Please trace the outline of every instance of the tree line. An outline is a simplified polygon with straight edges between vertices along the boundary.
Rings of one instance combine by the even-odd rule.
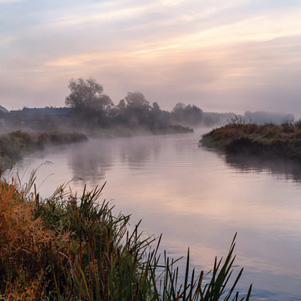
[[[69,83],[70,94],[65,98],[65,104],[72,109],[77,118],[79,123],[94,126],[98,125],[103,126],[121,125],[133,128],[136,127],[153,128],[171,125],[179,124],[183,126],[196,126],[200,124],[203,119],[203,111],[195,105],[186,105],[182,103],[177,103],[171,112],[161,109],[157,102],[150,103],[141,92],[128,92],[126,96],[115,105],[109,96],[104,93],[103,86],[94,79],[90,78],[86,80],[80,78],[78,79],[71,79]]]
[[[141,92],[128,92],[126,96],[115,105],[109,96],[104,94],[104,90],[102,85],[98,83],[92,78],[86,79],[80,78],[78,79],[71,79],[69,83],[70,94],[65,98],[65,104],[72,109],[73,113],[76,118],[78,125],[107,127],[116,126],[123,126],[131,128],[136,128],[153,129],[165,127],[172,125],[180,125],[186,127],[211,126],[226,124],[237,118],[245,123],[289,123],[294,122],[294,116],[290,114],[263,112],[259,111],[255,112],[246,111],[244,115],[237,115],[233,113],[227,113],[205,112],[200,108],[191,104],[177,103],[171,111],[162,110],[157,102],[150,103]]]

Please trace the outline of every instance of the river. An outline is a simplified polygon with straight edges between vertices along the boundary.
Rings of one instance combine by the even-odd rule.
[[[17,170],[21,178],[26,181],[29,172],[38,167],[36,184],[41,195],[47,198],[60,184],[68,182],[73,191],[81,192],[85,184],[89,189],[107,182],[101,198],[111,200],[116,211],[132,215],[131,222],[132,226],[142,218],[141,230],[156,236],[163,234],[161,249],[166,249],[169,256],[176,258],[185,255],[189,246],[192,262],[197,271],[203,270],[208,271],[212,268],[215,256],[225,256],[236,232],[237,236],[235,249],[237,266],[245,268],[238,286],[239,291],[247,291],[248,285],[253,284],[252,300],[301,300],[301,168],[286,162],[272,162],[246,158],[230,158],[220,153],[197,146],[204,128],[192,134],[178,135],[170,135],[90,140],[85,143],[53,148],[32,154],[17,164],[13,173]]]

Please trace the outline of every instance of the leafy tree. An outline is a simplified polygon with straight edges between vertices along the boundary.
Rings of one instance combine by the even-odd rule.
[[[152,111],[156,113],[159,113],[161,111],[160,108],[160,107],[157,102],[154,102],[152,106]]]
[[[166,116],[164,116],[163,112],[160,108],[160,107],[157,102],[154,102],[152,105],[152,107],[150,113],[150,127],[152,128],[159,127],[165,125],[166,125]]]
[[[124,123],[132,127],[143,126],[148,126],[150,122],[150,113],[152,108],[149,102],[142,93],[138,92],[128,92],[126,97],[120,101],[117,106],[120,114],[118,119],[120,123]]]
[[[77,79],[71,79],[68,86],[71,91],[70,95],[65,99],[65,104],[70,107],[74,109],[77,115],[82,119],[89,123],[104,123],[105,115],[113,108],[113,103],[109,96],[103,94],[103,89],[102,85],[98,84],[95,79],[91,78],[85,80],[82,78]]]
[[[125,100],[127,104],[127,108],[134,109],[140,111],[149,111],[151,108],[149,101],[147,101],[145,97],[142,93],[138,92],[128,92],[126,98],[125,96]]]
[[[200,124],[203,118],[203,112],[201,109],[194,105],[186,105],[182,103],[177,103],[173,109],[171,113],[173,122],[182,124],[183,125],[188,126],[195,126]]]
[[[117,108],[121,111],[124,111],[126,108],[125,100],[123,99],[121,99],[118,105],[117,104]]]

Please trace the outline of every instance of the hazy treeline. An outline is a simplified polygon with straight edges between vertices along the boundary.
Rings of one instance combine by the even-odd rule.
[[[171,111],[162,110],[157,102],[150,103],[141,92],[128,92],[126,96],[115,105],[109,96],[104,93],[103,86],[97,82],[92,78],[86,79],[80,78],[78,79],[71,79],[69,83],[70,94],[65,98],[65,105],[69,108],[42,108],[36,109],[23,108],[23,110],[9,112],[4,108],[0,106],[0,125],[6,123],[6,125],[34,128],[56,128],[64,126],[72,128],[76,127],[83,128],[109,128],[138,129],[149,130],[155,133],[166,132],[170,131],[177,132],[188,130],[186,127],[193,128],[204,126],[210,127],[224,125],[232,122],[253,123],[259,124],[270,123],[278,124],[295,122],[292,114],[262,112],[261,111],[253,112],[247,111],[242,115],[237,115],[234,113],[205,112],[200,108],[193,104],[185,104],[181,102],[176,104]]]
[[[171,111],[162,110],[157,102],[150,103],[141,92],[128,92],[126,96],[115,105],[109,96],[104,93],[102,85],[98,84],[95,80],[90,78],[86,80],[80,78],[78,79],[72,79],[69,84],[70,94],[65,100],[65,104],[73,109],[73,113],[77,118],[77,122],[82,125],[99,126],[109,127],[115,125],[120,125],[132,128],[141,127],[149,129],[154,129],[174,125],[179,125],[191,127],[196,127],[204,125],[209,126],[225,123],[235,117],[235,113],[207,113],[195,105],[181,103],[177,103]]]
[[[72,79],[68,85],[71,91],[70,95],[66,98],[65,104],[74,109],[74,114],[78,116],[80,122],[103,126],[120,125],[131,127],[138,127],[140,126],[152,129],[153,128],[177,124],[190,127],[209,126],[221,125],[229,123],[238,118],[245,123],[255,123],[260,124],[269,123],[273,123],[277,124],[294,122],[294,116],[290,114],[267,112],[258,111],[254,112],[247,111],[242,115],[237,115],[233,113],[227,113],[205,112],[200,108],[192,104],[187,105],[181,102],[176,104],[171,111],[162,110],[157,102],[150,103],[141,92],[128,92],[126,96],[115,106],[109,96],[103,93],[103,87],[92,78],[85,80],[81,78],[76,80]]]
[[[66,97],[65,104],[73,109],[72,114],[77,117],[77,121],[80,125],[109,127],[112,126],[124,126],[132,128],[142,127],[148,129],[158,128],[176,124],[189,125],[184,121],[192,119],[196,121],[202,117],[202,110],[194,106],[189,112],[185,106],[177,107],[171,112],[162,110],[157,102],[150,103],[141,92],[128,92],[126,96],[115,105],[109,96],[103,93],[103,87],[93,79],[85,80],[81,78],[76,80],[72,79],[68,85],[71,91],[70,95]]]

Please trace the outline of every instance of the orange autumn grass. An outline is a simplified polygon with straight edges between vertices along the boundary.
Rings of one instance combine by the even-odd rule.
[[[19,182],[12,178],[11,184],[1,180],[0,187],[0,217],[1,271],[1,275],[5,274],[5,296],[7,300],[35,300],[37,296],[43,298],[45,291],[42,285],[43,280],[42,278],[43,270],[48,264],[45,260],[45,254],[53,253],[53,255],[64,252],[66,248],[65,244],[68,240],[68,233],[55,233],[48,228],[40,217],[36,218],[34,213],[37,200],[34,197],[34,193],[29,193],[25,184],[21,190]],[[56,243],[53,244],[54,238]]]

